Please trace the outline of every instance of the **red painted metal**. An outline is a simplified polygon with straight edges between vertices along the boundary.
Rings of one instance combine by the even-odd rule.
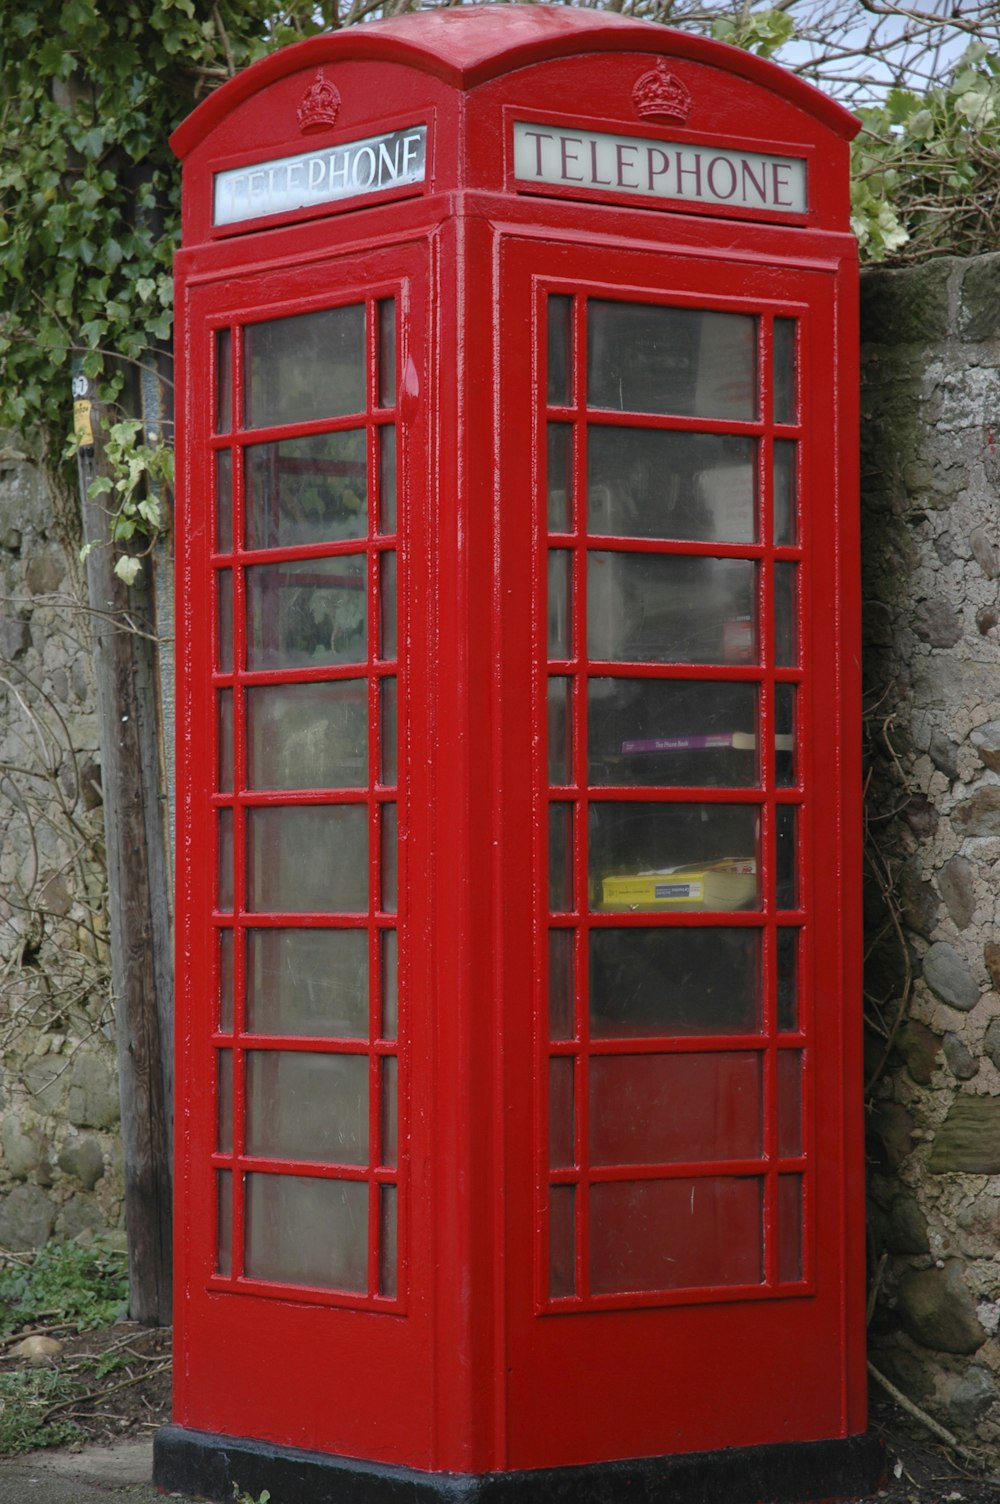
[[[847,218],[847,145],[856,123],[801,82],[741,52],[609,14],[535,6],[446,10],[358,27],[287,48],[211,95],[173,138],[184,163],[184,244],[177,261],[179,377],[178,1274],[175,1421],[186,1427],[434,1470],[477,1472],[853,1435],[865,1427],[860,1080],[860,878],[855,253]],[[761,520],[770,515],[772,446],[797,446],[799,503],[795,533],[775,538],[766,520],[747,542],[652,539],[586,528],[587,446],[615,417],[587,400],[591,301],[745,315],[757,341],[752,415],[701,420],[629,413],[624,422],[651,435],[703,433],[753,445]],[[760,1014],[727,1032],[604,1033],[588,1007],[591,949],[653,934],[721,937],[719,912],[620,912],[589,897],[588,834],[618,810],[651,822],[678,808],[751,811],[760,905],[725,914],[725,943],[759,956]],[[694,768],[686,785],[615,783],[588,770],[588,683],[614,675],[648,686],[746,685],[759,699],[759,775],[730,788]],[[799,212],[638,198],[625,187],[527,184],[513,175],[513,129],[524,118],[554,132],[595,131],[697,151],[793,154],[807,161],[808,207]],[[587,658],[586,580],[601,561],[711,559],[756,569],[755,624],[731,623],[727,662]],[[213,174],[420,125],[428,127],[425,181],[213,228]],[[362,309],[366,387],[356,412],[249,424],[247,329],[326,308]],[[345,1036],[256,1027],[246,1008],[251,964],[244,935],[359,935],[371,981],[364,1026]],[[344,788],[256,786],[246,710],[254,691],[341,684],[364,705],[368,767]],[[340,1285],[256,1274],[245,1256],[250,1196],[321,1183],[364,1209],[363,1267]],[[284,882],[290,848],[268,848],[260,819],[297,810],[318,842],[324,821],[358,810],[372,867],[361,899],[332,913],[271,909],[251,885]],[[269,1097],[266,1070],[364,1066],[363,1127],[347,1164],[308,1143],[262,1153],[253,1129]],[[287,475],[365,476],[367,532],[265,543],[247,531],[251,447],[268,444]],[[341,589],[363,579],[370,631],[357,661],[274,665],[260,645],[279,620],[276,589]],[[694,101],[684,124],[638,119],[631,89],[660,56]],[[547,552],[555,545],[573,586],[572,641],[547,651]],[[574,343],[565,392],[545,397],[549,299],[565,299]],[[548,425],[565,427],[574,500],[565,518],[546,520]],[[549,911],[549,807],[568,810],[571,898]],[[335,125],[302,137],[296,108],[320,69],[337,85],[342,105]],[[570,695],[573,756],[549,784],[548,680]],[[570,1024],[549,1036],[549,947],[576,960]],[[797,340],[798,410],[773,419],[775,338]],[[781,573],[797,578],[799,652],[778,652],[774,600]],[[783,695],[796,695],[794,776],[779,776],[771,734]],[[398,684],[398,777],[383,777],[381,695],[386,680]],[[302,461],[302,444],[363,432],[366,460]],[[382,526],[381,434],[395,429],[398,518]],[[391,304],[396,322],[395,390],[379,385],[379,319]],[[383,949],[398,934],[398,1029],[382,1015]],[[575,1098],[566,1141],[550,1151],[550,1084]],[[799,1011],[779,1017],[779,970],[798,951]],[[381,852],[391,851],[391,810],[398,811],[398,903],[384,896]],[[382,643],[374,625],[393,590],[389,561],[396,560],[397,643]],[[795,844],[796,896],[777,891],[778,839]],[[621,1096],[647,1105],[601,1134],[603,1103]],[[672,1275],[662,1253],[689,1202],[691,1226]],[[637,1205],[649,1219],[627,1276],[620,1272]],[[383,1207],[387,1188],[398,1210],[395,1273]],[[398,1154],[386,1122],[398,1063]],[[215,516],[232,475],[232,537]],[[554,1275],[558,1237],[572,1249]]]

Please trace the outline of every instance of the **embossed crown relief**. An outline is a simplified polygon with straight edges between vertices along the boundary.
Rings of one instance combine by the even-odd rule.
[[[640,76],[632,90],[632,96],[637,112],[642,119],[684,123],[692,107],[692,97],[685,85],[669,71],[665,59],[659,58],[654,68]]]
[[[325,78],[323,69],[319,69],[313,82],[304,92],[296,111],[301,134],[307,134],[331,127],[336,123],[341,104],[340,93],[333,84]]]

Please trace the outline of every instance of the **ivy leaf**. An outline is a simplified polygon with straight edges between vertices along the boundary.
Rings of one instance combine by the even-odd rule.
[[[142,571],[141,560],[132,555],[122,554],[116,561],[114,567],[114,574],[128,586],[132,586]]]

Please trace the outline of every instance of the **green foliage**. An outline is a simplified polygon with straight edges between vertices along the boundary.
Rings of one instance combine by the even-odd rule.
[[[164,526],[159,496],[163,489],[172,487],[174,475],[174,451],[158,432],[144,433],[144,423],[137,419],[124,419],[111,425],[105,437],[105,457],[110,473],[98,476],[89,486],[88,493],[92,498],[108,496],[109,536],[113,545],[130,545],[129,551],[120,553],[114,567],[115,574],[130,586],[141,571],[141,554],[133,552],[136,542],[144,543],[147,553]],[[83,560],[95,545],[89,542],[80,553]]]
[[[771,58],[778,49],[792,39],[795,31],[794,21],[786,11],[776,10],[752,11],[745,6],[738,16],[722,16],[714,21],[711,29],[713,38],[734,45],[764,58]]]
[[[72,1242],[46,1244],[29,1263],[12,1259],[0,1269],[0,1332],[8,1332],[22,1326],[55,1319],[81,1332],[114,1321],[128,1301],[127,1255],[96,1240],[86,1246]]]
[[[53,1369],[22,1369],[0,1374],[0,1454],[15,1454],[45,1447],[65,1445],[81,1438],[82,1429],[58,1412],[72,1393],[72,1386],[61,1373]]]

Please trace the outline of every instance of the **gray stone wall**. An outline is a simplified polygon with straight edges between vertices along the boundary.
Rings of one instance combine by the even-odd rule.
[[[117,1125],[119,1114],[106,936],[101,791],[91,659],[77,535],[75,497],[52,491],[37,472],[0,435],[0,1251],[39,1247],[50,1237],[64,1238],[121,1231],[122,1169]]]
[[[968,261],[945,259],[909,270],[868,272],[863,279],[862,484],[868,787],[868,863],[866,872],[868,1065],[870,1076],[870,1235],[872,1278],[878,1290],[872,1326],[872,1361],[889,1379],[966,1440],[995,1448],[1000,1439],[1000,639],[1000,255]]]

